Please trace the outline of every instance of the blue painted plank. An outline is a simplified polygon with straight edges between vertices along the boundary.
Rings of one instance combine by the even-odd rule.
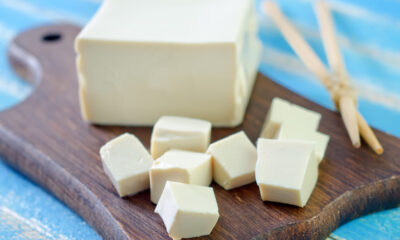
[[[88,224],[60,202],[41,188],[10,168],[0,160],[0,239],[47,239],[51,240],[62,239],[78,240],[79,239],[101,239],[96,233]],[[41,238],[34,236],[41,236]]]

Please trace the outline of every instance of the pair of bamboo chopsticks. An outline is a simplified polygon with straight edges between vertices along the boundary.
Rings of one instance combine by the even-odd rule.
[[[326,4],[322,1],[317,1],[315,6],[324,47],[327,55],[329,65],[332,70],[331,74],[312,49],[281,11],[277,4],[271,1],[267,1],[264,5],[264,9],[273,20],[280,30],[284,37],[308,69],[320,79],[321,83],[325,86],[330,93],[336,107],[340,111],[345,126],[354,147],[358,148],[361,146],[360,135],[378,155],[383,153],[383,148],[372,130],[363,117],[358,111],[356,107],[356,94],[349,82],[349,77],[345,68],[335,34],[332,18]]]

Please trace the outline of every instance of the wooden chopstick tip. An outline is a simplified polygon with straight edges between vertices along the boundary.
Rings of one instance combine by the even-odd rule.
[[[358,124],[360,131],[360,133],[366,143],[368,143],[368,144],[375,153],[379,155],[383,154],[384,150],[381,144],[373,131],[364,118],[361,114],[362,113],[357,112],[356,118],[357,117]]]
[[[379,146],[381,147],[374,148],[374,150],[378,155],[382,155],[384,151],[383,147]]]
[[[339,108],[342,118],[343,121],[348,134],[351,140],[352,144],[355,148],[359,148],[361,145],[360,134],[357,119],[357,113],[354,101],[351,97],[348,97],[344,96],[339,99]]]
[[[354,147],[358,149],[359,148],[361,147],[361,142],[360,141],[356,141],[352,143]]]

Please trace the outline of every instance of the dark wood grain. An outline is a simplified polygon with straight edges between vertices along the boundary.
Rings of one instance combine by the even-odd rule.
[[[160,217],[154,213],[154,206],[150,201],[148,191],[123,199],[119,198],[109,180],[103,172],[98,152],[99,148],[110,139],[124,132],[131,132],[140,138],[147,147],[149,147],[151,128],[93,126],[82,121],[79,110],[73,41],[80,28],[70,25],[56,25],[37,28],[23,33],[15,39],[10,47],[9,56],[11,64],[22,76],[35,84],[36,88],[32,95],[22,103],[0,114],[0,151],[8,163],[51,192],[84,218],[106,239],[169,239]],[[306,207],[302,208],[277,203],[261,202],[256,183],[230,191],[225,191],[213,183],[220,211],[220,218],[212,234],[203,239],[295,239],[322,239],[340,225],[352,219],[376,210],[393,207],[400,203],[400,140],[377,130],[377,135],[386,150],[383,156],[377,156],[365,145],[357,150],[352,148],[339,115],[307,100],[291,92],[259,74],[245,119],[242,125],[234,129],[213,129],[212,139],[216,140],[239,130],[244,130],[254,143],[257,138],[272,98],[277,96],[322,113],[320,131],[331,136],[325,159],[320,166],[318,183]],[[41,39],[47,33],[60,33],[63,37],[58,41],[46,42]]]

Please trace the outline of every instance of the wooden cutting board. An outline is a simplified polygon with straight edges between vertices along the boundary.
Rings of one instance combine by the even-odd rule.
[[[80,29],[70,25],[55,25],[41,27],[24,32],[13,41],[9,49],[9,59],[12,65],[21,76],[36,86],[33,94],[22,103],[10,109],[0,113],[0,152],[9,164],[48,190],[88,221],[105,239],[169,239],[161,219],[154,211],[155,206],[149,201],[149,190],[128,198],[119,198],[111,183],[103,171],[98,152],[99,148],[110,139],[125,132],[135,133],[148,148],[152,128],[144,127],[105,127],[89,125],[81,119],[77,93],[78,82],[76,75],[73,41]],[[365,144],[358,151],[352,147],[339,115],[299,96],[278,85],[259,73],[243,125],[234,129],[213,128],[212,137],[213,141],[243,129],[254,143],[257,139],[272,98],[280,97],[321,113],[322,117],[319,131],[329,134],[331,138],[324,161],[320,165],[318,183],[306,207],[302,208],[281,204],[261,201],[256,183],[226,192],[217,185],[213,184],[220,212],[220,218],[212,234],[203,239],[323,239],[340,225],[350,220],[373,211],[393,207],[400,203],[400,140],[377,130],[377,135],[386,150],[382,156],[375,155]]]

